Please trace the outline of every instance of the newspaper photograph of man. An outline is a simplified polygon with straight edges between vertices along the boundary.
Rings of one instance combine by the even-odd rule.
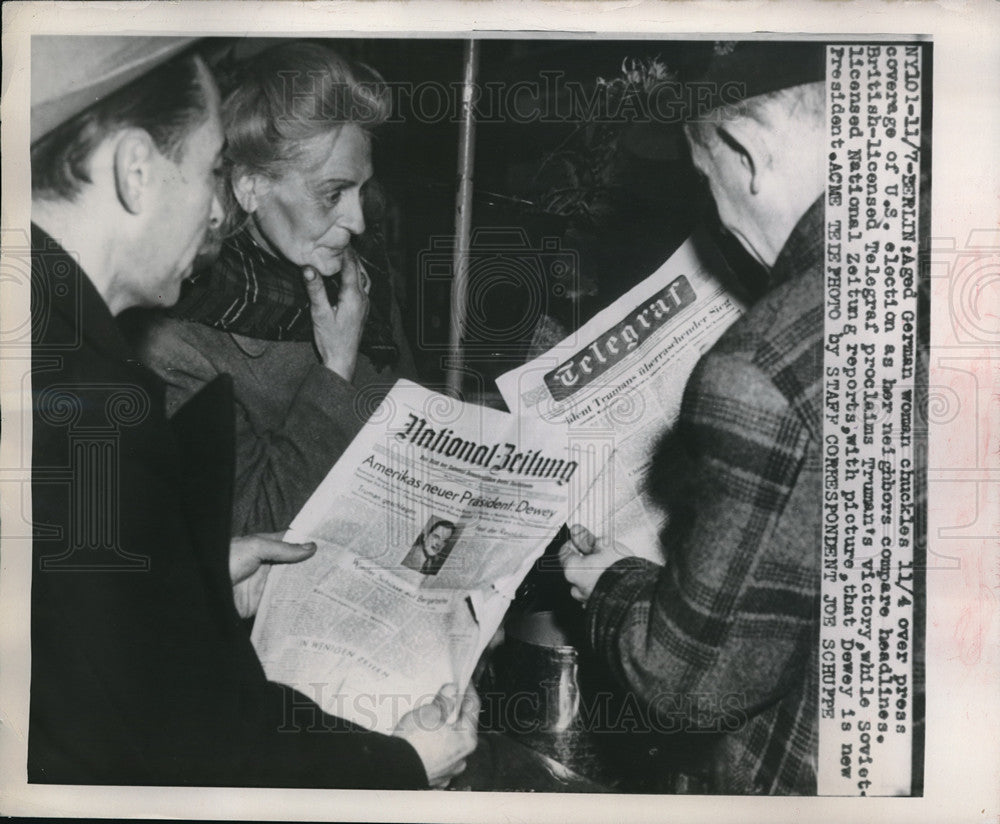
[[[429,522],[428,527],[421,531],[411,548],[401,562],[402,566],[418,571],[423,575],[433,576],[439,572],[455,544],[454,538],[457,526],[451,521],[434,517]]]

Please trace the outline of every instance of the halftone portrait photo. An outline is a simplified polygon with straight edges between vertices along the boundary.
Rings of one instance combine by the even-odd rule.
[[[428,521],[401,562],[402,566],[418,571],[423,575],[433,576],[437,574],[446,561],[456,542],[457,534],[460,528],[452,521],[433,516]]]

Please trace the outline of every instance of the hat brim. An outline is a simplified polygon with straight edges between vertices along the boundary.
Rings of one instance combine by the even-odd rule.
[[[198,39],[188,37],[56,35],[36,35],[31,38],[31,140],[32,144],[64,122],[178,54]]]

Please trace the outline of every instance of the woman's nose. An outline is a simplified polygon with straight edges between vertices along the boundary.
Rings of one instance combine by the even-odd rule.
[[[359,189],[349,193],[345,193],[343,203],[344,208],[338,221],[339,225],[349,231],[354,235],[359,235],[363,233],[366,227],[362,206],[361,196]]]

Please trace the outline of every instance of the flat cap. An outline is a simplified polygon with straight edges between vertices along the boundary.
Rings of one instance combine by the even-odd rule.
[[[715,108],[784,89],[825,80],[826,44],[821,42],[742,41],[738,42],[717,42],[703,79],[699,83],[708,94],[700,95],[694,116],[703,115]]]
[[[685,91],[684,104],[675,117],[675,110],[671,109],[669,119],[654,117],[652,122],[634,124],[623,132],[623,145],[636,155],[651,160],[672,160],[678,158],[679,122],[712,118],[715,110],[727,106],[738,106],[742,101],[779,90],[825,80],[826,43],[814,41],[723,41],[714,43],[710,51],[706,50],[698,68],[691,71],[684,80]]]
[[[61,124],[179,53],[197,38],[140,36],[34,35],[31,40],[31,143],[35,142]]]

